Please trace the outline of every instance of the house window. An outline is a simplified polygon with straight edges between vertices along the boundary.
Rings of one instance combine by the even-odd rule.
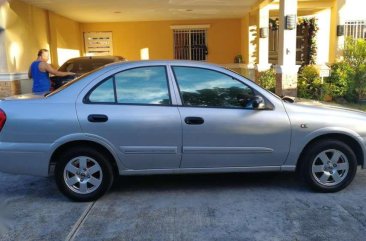
[[[113,32],[88,32],[84,34],[85,51],[87,56],[106,56],[104,55],[112,56],[113,54],[112,33]]]
[[[352,37],[353,39],[364,38],[366,39],[366,20],[356,20],[354,21],[347,21],[345,22],[345,26],[344,33],[346,37]]]
[[[206,61],[208,52],[207,45],[207,29],[187,28],[180,28],[174,29],[173,27],[174,41],[174,58],[180,60],[189,60]]]

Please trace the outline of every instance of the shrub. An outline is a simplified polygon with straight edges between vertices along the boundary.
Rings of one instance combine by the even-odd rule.
[[[353,39],[349,38],[345,40],[345,45],[343,53],[343,60],[332,65],[331,68],[331,73],[330,77],[326,78],[324,88],[327,94],[333,97],[340,97],[345,99],[348,101],[355,102],[361,99],[366,99],[366,39]]]
[[[352,66],[355,67],[360,67],[366,64],[366,40],[364,39],[353,39],[349,38],[345,40],[344,56],[344,60]]]
[[[276,74],[275,70],[271,68],[271,69],[259,73],[259,77],[258,81],[261,86],[266,89],[272,92],[275,92],[276,78]]]
[[[344,61],[349,65],[352,70],[349,74],[349,90],[347,94],[347,98],[352,98],[355,100],[366,99],[366,39],[347,39],[345,44],[344,55]]]
[[[352,99],[350,92],[349,94],[349,89],[351,85],[350,79],[352,78],[353,74],[353,70],[350,65],[350,64],[344,61],[340,61],[342,62],[334,63],[331,67],[331,74],[327,79],[326,77],[325,82],[327,89],[327,94],[333,97],[345,97],[348,99]]]
[[[313,65],[306,65],[308,66],[304,66],[299,70],[298,79],[298,97],[302,98],[311,99],[321,100],[323,96],[323,88],[319,74],[319,71],[317,67]]]

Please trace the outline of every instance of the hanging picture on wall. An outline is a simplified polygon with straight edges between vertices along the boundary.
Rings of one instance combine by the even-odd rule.
[[[112,56],[113,54],[112,32],[85,32],[84,34],[84,38],[85,50],[86,56]]]

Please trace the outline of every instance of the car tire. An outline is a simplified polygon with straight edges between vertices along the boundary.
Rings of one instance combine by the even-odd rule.
[[[113,183],[114,177],[114,173],[109,159],[104,153],[100,152],[94,148],[84,146],[68,149],[58,156],[55,169],[55,177],[56,183],[60,191],[66,196],[72,200],[80,202],[84,202],[97,200],[99,198],[108,191]]]
[[[314,190],[320,192],[336,192],[341,190],[348,186],[353,180],[356,174],[357,168],[357,159],[355,153],[348,145],[341,141],[330,139],[319,141],[311,145],[306,151],[301,160],[299,171],[305,182]]]

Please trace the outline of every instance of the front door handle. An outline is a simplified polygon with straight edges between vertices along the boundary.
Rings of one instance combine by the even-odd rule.
[[[88,121],[91,122],[107,122],[108,120],[108,116],[101,114],[92,114],[88,116]]]
[[[186,124],[191,125],[200,125],[204,123],[204,119],[200,117],[186,117],[184,121],[185,121]]]

